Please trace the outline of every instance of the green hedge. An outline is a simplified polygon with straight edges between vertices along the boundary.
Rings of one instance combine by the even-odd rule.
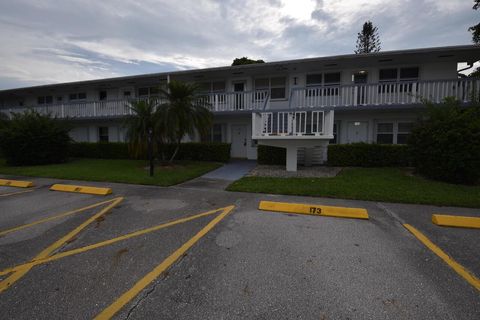
[[[407,145],[389,145],[378,144],[356,143],[352,144],[328,145],[328,166],[348,166],[371,167],[402,166],[411,166],[412,163],[409,151]]]
[[[258,164],[271,165],[285,165],[286,161],[286,149],[284,148],[261,145],[258,145],[257,152],[257,160]]]
[[[128,144],[124,143],[114,142],[101,142],[97,143],[81,142],[75,142],[70,145],[69,156],[77,158],[83,158],[106,159],[130,159]]]
[[[85,158],[114,159],[124,159],[133,158],[129,152],[128,143],[116,143],[112,142],[106,143],[98,143],[78,142],[71,144],[69,153],[70,157]],[[209,161],[228,162],[230,158],[230,144],[224,143],[182,143],[175,159],[178,160],[190,160]],[[175,150],[175,145],[164,145],[160,151],[158,157],[161,158],[162,152],[167,160]],[[146,158],[146,156],[140,156],[140,158]]]

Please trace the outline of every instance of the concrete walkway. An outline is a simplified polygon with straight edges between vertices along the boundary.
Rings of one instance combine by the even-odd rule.
[[[221,180],[232,181],[238,180],[244,176],[253,169],[256,165],[256,160],[232,160],[223,166],[204,175],[200,178]]]

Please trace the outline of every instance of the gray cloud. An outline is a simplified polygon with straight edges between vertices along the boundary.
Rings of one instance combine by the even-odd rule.
[[[477,23],[479,13],[471,10],[471,3],[463,0],[409,0],[398,2],[382,0],[327,0],[323,1],[305,0],[247,0],[243,1],[227,0],[172,1],[162,0],[96,0],[52,1],[18,0],[0,2],[0,40],[2,44],[0,51],[0,89],[25,85],[90,79],[140,73],[224,65],[229,64],[235,57],[248,56],[269,61],[276,60],[349,53],[353,52],[357,33],[365,20],[371,20],[379,27],[383,50],[419,47],[438,46],[470,43],[469,26]]]

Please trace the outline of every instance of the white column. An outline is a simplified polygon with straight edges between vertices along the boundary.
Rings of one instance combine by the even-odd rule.
[[[297,146],[288,146],[286,149],[286,170],[292,172],[296,172],[297,170]]]

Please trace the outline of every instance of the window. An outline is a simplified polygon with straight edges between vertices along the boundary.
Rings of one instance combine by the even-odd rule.
[[[100,91],[99,92],[99,99],[100,101],[107,100],[107,92],[106,90],[102,90]]]
[[[407,67],[403,68],[399,68],[379,69],[379,82],[386,84],[379,86],[378,93],[387,93],[394,92],[398,89],[399,92],[412,92],[412,83],[408,84],[396,84],[397,82],[406,81],[411,81],[409,82],[417,81],[419,77],[419,67]],[[390,82],[390,84],[386,83]]]
[[[138,95],[139,97],[158,96],[160,92],[160,88],[156,86],[154,87],[144,87],[138,88]]]
[[[314,89],[307,90],[307,96],[317,95],[319,96],[323,95],[327,96],[334,95],[339,95],[339,90],[337,87],[333,88],[325,88],[326,87],[339,86],[341,81],[341,72],[334,72],[332,73],[327,73],[313,74],[307,75],[306,79],[306,83],[307,87],[319,87],[323,86],[324,88]]]
[[[80,92],[78,93],[70,93],[69,96],[69,100],[72,101],[82,100],[86,100],[86,93],[84,92]]]
[[[255,79],[255,91],[262,90],[268,90],[270,93],[270,97],[272,100],[279,99],[286,99],[286,77],[273,77],[269,78],[263,78]]]
[[[393,144],[393,140],[394,136],[393,127],[394,127],[393,123],[378,123],[377,126],[377,143],[382,144]]]
[[[123,96],[127,98],[131,97],[131,91],[127,90],[125,91],[123,91]]]
[[[41,96],[37,97],[37,102],[39,105],[42,104],[52,104],[53,102],[53,96],[49,95],[51,96]]]
[[[406,144],[407,142],[408,137],[413,127],[413,123],[409,122],[399,122],[398,125],[397,140],[397,144]]]
[[[377,139],[377,143],[384,144],[406,144],[409,135],[414,125],[414,122],[398,121],[393,121],[391,122],[385,122],[377,123],[377,133],[376,131]]]
[[[57,102],[62,102],[63,101],[63,97],[61,96],[57,96],[56,99]]]
[[[99,142],[108,142],[109,140],[108,127],[100,127],[99,126],[98,131]]]

